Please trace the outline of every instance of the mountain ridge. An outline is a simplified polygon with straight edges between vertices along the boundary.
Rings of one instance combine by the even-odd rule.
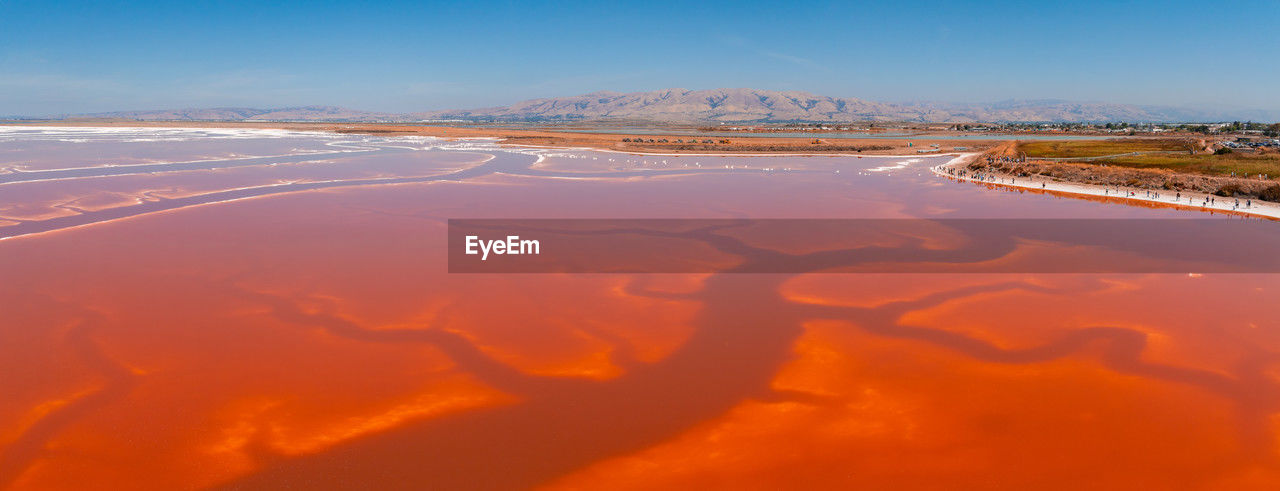
[[[369,112],[333,106],[298,106],[269,109],[227,107],[140,111],[124,111],[62,116],[58,119],[83,118],[103,118],[140,120],[223,121],[415,122],[429,120],[501,121],[520,122],[621,120],[690,123],[738,122],[743,123],[788,122],[938,122],[961,123],[984,122],[1204,122],[1240,120],[1272,121],[1280,119],[1280,111],[1254,110],[1217,111],[1174,107],[1073,101],[1059,99],[1007,100],[985,103],[958,103],[930,101],[897,103],[878,102],[849,97],[831,97],[800,91],[776,91],[742,88],[695,90],[671,88],[644,92],[599,91],[573,96],[530,99],[503,106],[403,113]]]

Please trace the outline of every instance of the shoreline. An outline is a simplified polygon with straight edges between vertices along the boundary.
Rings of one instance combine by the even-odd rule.
[[[487,139],[503,146],[549,150],[592,151],[649,156],[764,157],[790,156],[795,157],[854,157],[913,158],[958,155],[946,163],[930,168],[931,172],[941,177],[1015,190],[1035,191],[1072,197],[1111,201],[1122,204],[1135,204],[1214,213],[1224,213],[1280,220],[1280,204],[1253,199],[1252,206],[1233,209],[1235,198],[1225,198],[1220,202],[1202,205],[1205,198],[1221,196],[1198,192],[1182,192],[1182,198],[1175,202],[1170,196],[1148,197],[1145,189],[1120,189],[1125,195],[1112,194],[1111,187],[1045,178],[1018,178],[1004,173],[992,172],[987,174],[991,179],[977,179],[969,175],[962,177],[958,174],[965,166],[985,152],[919,152],[915,154],[826,151],[798,151],[804,147],[773,152],[741,152],[663,151],[659,149],[621,148],[603,145],[601,140],[567,140],[560,144],[539,144],[520,142],[511,132],[538,133],[540,137],[561,138],[553,132],[449,127],[438,126],[410,127],[406,131],[364,128],[357,124],[348,125],[323,123],[174,123],[122,122],[45,124],[5,124],[10,127],[159,128],[278,130],[378,136],[429,136],[448,140]],[[588,137],[598,136],[624,137],[623,133],[603,133],[599,134],[573,134]],[[948,174],[953,169],[957,174]]]
[[[525,147],[576,148],[650,155],[817,155],[924,156],[986,150],[1002,140],[975,138],[957,133],[955,138],[920,140],[908,138],[850,138],[828,139],[808,137],[775,137],[747,134],[731,137],[648,134],[641,135],[602,128],[597,132],[569,132],[543,128],[518,129],[504,128],[398,125],[389,123],[287,122],[159,122],[137,121],[44,121],[25,123],[3,122],[0,127],[155,128],[256,129],[270,130],[309,131],[376,136],[429,136],[452,140],[468,138],[497,138],[500,144]],[[651,146],[621,141],[637,137],[672,140]],[[675,144],[674,140],[689,138],[723,140],[729,143],[693,143]],[[697,145],[708,148],[684,149],[662,147],[668,145]],[[936,151],[916,152],[921,149]],[[966,150],[955,150],[957,146]]]
[[[1179,199],[1175,199],[1177,191],[1158,193],[1158,197],[1149,196],[1146,189],[1103,186],[1099,185],[1056,180],[1048,177],[1017,177],[997,172],[989,172],[982,178],[976,178],[966,166],[981,154],[975,152],[929,169],[935,175],[961,182],[967,182],[1012,190],[1037,192],[1059,195],[1078,199],[1082,197],[1132,206],[1141,204],[1146,206],[1202,212],[1231,214],[1280,221],[1280,204],[1252,199],[1252,206],[1246,208],[1242,199],[1240,208],[1234,208],[1235,199],[1198,192],[1182,191]],[[1212,196],[1216,202],[1205,205],[1200,204]],[[970,173],[962,177],[959,172],[963,170]],[[957,172],[952,174],[947,171]]]
[[[588,147],[544,146],[515,143],[508,143],[498,138],[494,138],[497,144],[515,147],[543,150],[560,150],[587,151],[645,156],[692,157],[707,157],[844,157],[903,158],[939,157],[950,156],[957,156],[962,157],[970,153],[944,152],[937,152],[918,154],[881,154],[826,152],[816,152],[806,153],[802,152],[788,153],[784,152],[762,153],[731,152],[713,153],[659,153],[628,150]]]

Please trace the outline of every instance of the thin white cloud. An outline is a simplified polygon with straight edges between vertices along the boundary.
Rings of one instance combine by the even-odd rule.
[[[819,64],[810,59],[769,50],[756,50],[757,54],[770,58],[809,68],[820,69],[828,69],[823,65]]]
[[[829,71],[829,67],[811,59],[781,52],[771,49],[762,49],[753,44],[749,38],[732,34],[718,34],[713,37],[717,42],[727,47],[740,49],[753,53],[758,56],[810,69]]]

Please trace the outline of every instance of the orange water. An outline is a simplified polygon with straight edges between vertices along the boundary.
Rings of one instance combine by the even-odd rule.
[[[639,157],[616,154],[550,151],[533,167],[554,175],[485,174],[444,180],[275,192],[245,199],[188,206],[0,240],[0,485],[21,489],[159,489],[217,487],[602,488],[1174,488],[1273,489],[1280,485],[1280,278],[1276,275],[850,275],[452,275],[445,272],[446,218],[609,217],[1198,217],[1188,212],[993,191],[932,177],[922,169],[947,159],[922,160],[896,172],[865,172],[901,160],[846,157]],[[438,175],[475,166],[498,150],[484,147],[341,158],[328,161],[0,185],[0,237],[7,227],[159,199],[284,182]],[[261,154],[322,146],[321,137],[297,135],[259,143]],[[173,161],[191,160],[186,141],[170,141],[153,153]],[[200,139],[202,153],[232,152],[241,141]],[[750,167],[746,172],[680,173],[726,165]],[[672,171],[663,175],[611,177],[639,169]],[[0,144],[19,151],[29,144],[14,138]],[[58,147],[68,168],[76,151]]]

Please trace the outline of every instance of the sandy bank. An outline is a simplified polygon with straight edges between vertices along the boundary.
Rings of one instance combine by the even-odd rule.
[[[930,169],[934,174],[951,179],[1013,189],[1020,189],[1115,202],[1219,213],[1227,213],[1261,217],[1280,221],[1280,204],[1253,199],[1246,207],[1246,199],[1238,199],[1211,195],[1207,193],[1184,191],[1164,191],[1156,192],[1144,189],[1076,183],[1056,180],[1042,176],[1020,177],[998,172],[979,173],[968,169],[967,165],[981,154],[970,154]]]

